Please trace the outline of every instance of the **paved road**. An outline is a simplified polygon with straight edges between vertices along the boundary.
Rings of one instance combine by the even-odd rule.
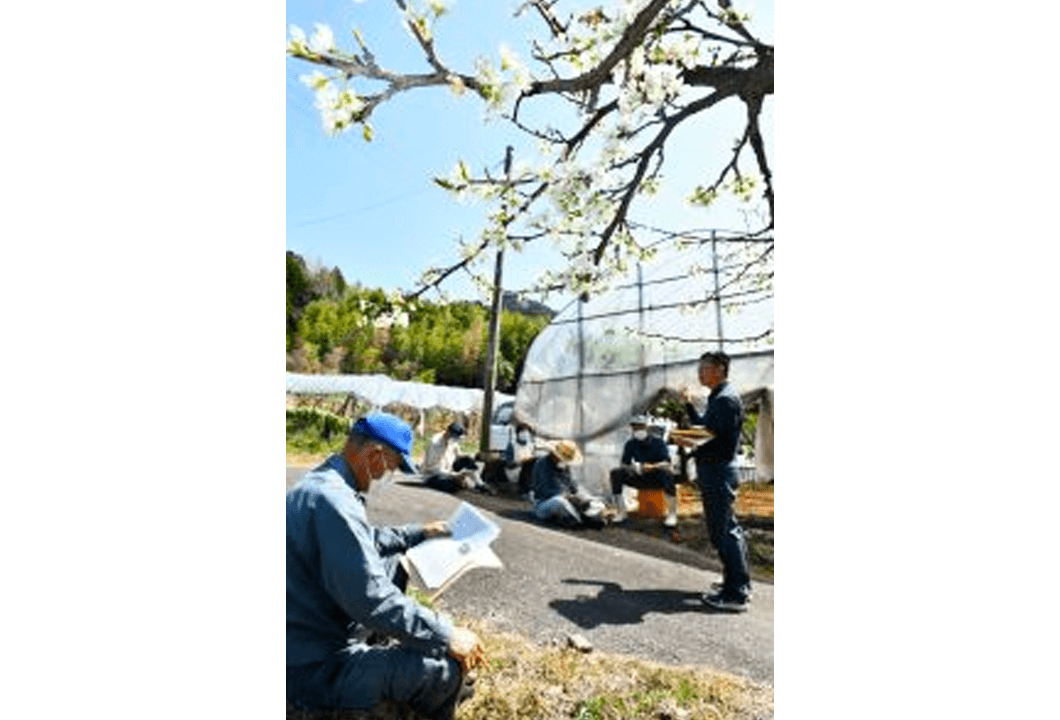
[[[702,591],[721,578],[718,573],[599,544],[528,522],[510,519],[485,511],[502,531],[492,547],[505,564],[504,570],[474,569],[455,582],[442,597],[438,607],[456,617],[483,618],[500,630],[517,631],[542,643],[578,632],[588,638],[597,649],[675,664],[705,665],[773,685],[773,584],[756,583],[750,611],[739,615],[712,612],[699,602]],[[455,498],[403,480],[370,495],[368,514],[372,523],[398,524],[447,518],[461,501]],[[288,488],[308,469],[287,467]]]

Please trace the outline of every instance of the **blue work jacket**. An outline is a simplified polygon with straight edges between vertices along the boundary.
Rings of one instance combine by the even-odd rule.
[[[366,630],[397,638],[401,643],[441,654],[447,649],[453,628],[449,620],[405,595],[395,584],[384,566],[383,557],[406,551],[424,540],[423,526],[415,524],[399,527],[372,527],[367,521],[364,496],[356,490],[354,475],[343,457],[334,454],[286,493],[286,620],[287,666],[321,661],[346,648],[350,636]]]

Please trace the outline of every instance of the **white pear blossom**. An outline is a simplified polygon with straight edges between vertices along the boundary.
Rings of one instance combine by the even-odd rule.
[[[305,50],[305,31],[293,24],[287,32],[291,35],[287,42],[287,53],[299,53]]]
[[[336,87],[330,83],[327,83],[317,89],[315,95],[315,107],[322,111],[334,108],[338,105],[338,97],[339,93]]]
[[[334,36],[330,28],[326,25],[319,23],[314,23],[315,30],[309,41],[309,46],[312,51],[319,53],[329,52],[335,48]]]
[[[311,74],[307,75],[303,75],[299,77],[300,82],[306,85],[315,91],[321,89],[327,85],[329,81],[327,77],[321,71],[315,71]]]
[[[499,51],[501,58],[501,70],[507,70],[517,68],[522,64],[517,55],[509,48],[507,44],[503,43],[500,46]]]
[[[677,66],[669,64],[653,65],[645,72],[644,85],[644,92],[646,100],[651,104],[656,106],[678,94],[684,86],[680,76],[680,71]]]
[[[458,96],[462,95],[467,90],[462,78],[456,75],[449,75],[448,80],[449,86],[452,92]]]

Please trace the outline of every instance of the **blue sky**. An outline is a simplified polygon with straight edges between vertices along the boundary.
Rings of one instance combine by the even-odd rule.
[[[456,97],[446,88],[414,89],[377,108],[371,120],[375,138],[368,144],[357,130],[333,139],[324,133],[310,91],[297,78],[314,70],[309,64],[288,58],[286,72],[286,246],[312,262],[339,267],[348,281],[386,289],[412,289],[419,274],[432,264],[447,264],[456,257],[454,243],[457,237],[475,238],[482,226],[485,205],[460,205],[430,179],[447,173],[462,158],[474,169],[499,169],[506,144],[520,145],[526,141],[503,121],[484,122],[484,105],[474,96]],[[718,168],[716,160],[733,141],[743,109],[733,101],[719,113],[675,134],[667,153],[666,190],[649,206],[635,207],[632,217],[662,227],[741,229],[744,223],[734,204],[721,204],[709,213],[688,207],[683,197]],[[401,28],[395,4],[381,0],[292,0],[287,3],[287,21],[311,33],[315,21],[329,24],[340,47],[352,46],[351,27],[357,27],[383,67],[407,71],[423,71],[424,63],[410,36]],[[452,66],[471,72],[474,59],[482,55],[497,60],[502,41],[528,61],[528,28],[540,33],[536,16],[511,17],[518,2],[457,0],[436,27],[435,39],[440,56]],[[563,261],[553,248],[539,244],[521,253],[505,253],[504,286],[511,289],[527,288],[542,269]],[[753,9],[764,37],[772,38],[772,4],[760,2]],[[454,276],[443,287],[456,297],[477,297],[476,292],[463,278]],[[764,131],[772,144],[772,100],[768,102]]]

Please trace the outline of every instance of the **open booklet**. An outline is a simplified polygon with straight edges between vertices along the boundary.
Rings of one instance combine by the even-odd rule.
[[[501,560],[489,546],[500,534],[500,528],[487,518],[472,505],[463,501],[449,520],[452,536],[424,541],[407,552],[406,556],[428,589],[433,590],[446,587],[463,573],[475,567],[503,567]]]
[[[705,428],[701,427],[693,427],[685,429],[672,429],[669,434],[670,441],[680,446],[690,449],[696,448],[714,438],[714,434]]]

